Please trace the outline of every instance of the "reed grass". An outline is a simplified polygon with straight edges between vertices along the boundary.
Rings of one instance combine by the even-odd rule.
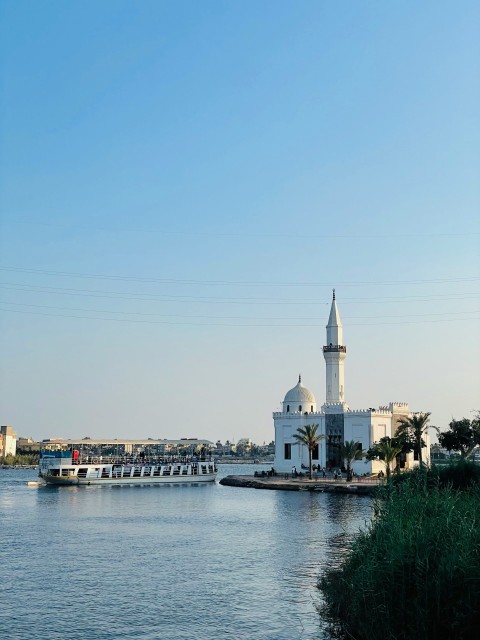
[[[375,515],[370,526],[355,539],[350,553],[339,569],[329,569],[319,582],[325,601],[323,612],[336,630],[358,640],[410,640],[418,638],[429,640],[462,640],[478,633],[480,621],[480,485],[475,482],[466,482],[465,489],[454,488],[451,482],[435,473],[420,472],[406,475],[402,482],[389,484],[375,499]]]

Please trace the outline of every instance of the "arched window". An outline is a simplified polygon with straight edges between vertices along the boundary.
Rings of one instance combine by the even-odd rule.
[[[311,405],[311,407],[310,411],[313,412],[313,405]]]
[[[298,409],[300,413],[302,411],[302,407],[303,406],[299,405],[299,409]]]
[[[288,413],[290,410],[289,404],[288,406],[287,404],[286,412]]]

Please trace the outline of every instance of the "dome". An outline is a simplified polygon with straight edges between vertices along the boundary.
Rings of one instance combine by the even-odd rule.
[[[301,376],[299,376],[299,380],[296,386],[289,390],[286,394],[283,403],[284,411],[287,412],[297,412],[295,411],[306,412],[315,411],[316,402],[314,394],[309,389],[302,385],[301,380]]]

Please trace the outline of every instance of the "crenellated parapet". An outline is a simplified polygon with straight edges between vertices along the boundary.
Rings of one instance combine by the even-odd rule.
[[[408,413],[409,411],[409,404],[404,402],[391,402],[389,405],[389,410],[393,413]]]
[[[368,415],[377,414],[377,410],[372,408],[373,409],[368,408],[370,409],[350,409],[348,413],[351,415],[353,414],[358,415]]]
[[[325,403],[322,407],[322,411],[325,413],[335,414],[338,413],[344,413],[350,410],[347,404],[343,402],[333,402],[331,403]]]
[[[273,417],[283,417],[287,416],[294,417],[300,417],[307,418],[311,416],[320,416],[324,415],[324,411],[304,412],[295,411],[297,412],[290,411],[288,412],[281,411],[277,411],[273,413]]]

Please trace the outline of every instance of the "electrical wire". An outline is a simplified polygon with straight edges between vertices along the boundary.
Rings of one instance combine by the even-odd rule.
[[[95,320],[126,323],[183,326],[181,325],[194,326],[213,326],[236,327],[262,327],[271,328],[278,327],[305,328],[312,327],[316,328],[325,326],[323,323],[319,324],[243,324],[221,323],[172,322],[168,321],[138,320],[119,318],[105,318],[86,316],[58,314],[54,314],[39,312],[8,309],[0,309],[1,312],[12,313],[76,319]],[[434,320],[411,321],[391,322],[359,323],[352,323],[348,326],[367,326],[390,325],[398,325],[417,324],[459,321],[480,320],[480,316],[472,318],[454,318]]]
[[[273,287],[332,287],[332,282],[289,282],[253,281],[210,280],[139,277],[133,276],[122,276],[102,274],[93,274],[50,270],[34,269],[18,267],[0,267],[2,271],[47,275],[76,278],[126,281],[183,285],[210,286],[238,286]],[[383,285],[387,286],[404,285],[439,284],[478,281],[480,277],[472,277],[403,280],[393,281],[352,281],[338,282],[335,286],[349,287]]]
[[[6,304],[14,306],[18,306],[66,311],[77,311],[91,313],[97,313],[121,315],[138,316],[170,317],[174,318],[217,319],[254,320],[262,320],[283,321],[287,320],[302,321],[315,321],[322,322],[323,318],[280,316],[282,317],[260,316],[231,316],[197,315],[167,314],[106,310],[70,307],[62,307],[50,305],[39,305],[27,303],[22,303],[2,301],[2,304]],[[480,314],[480,309],[466,311],[418,314],[408,314],[409,317],[453,316],[476,313]],[[369,320],[383,318],[402,318],[406,316],[394,315],[375,315],[373,316],[344,316],[344,319],[365,319]]]
[[[271,298],[239,297],[231,298],[225,297],[143,293],[137,296],[131,292],[106,291],[72,288],[55,287],[14,283],[0,284],[0,288],[9,291],[15,291],[61,295],[66,295],[112,299],[118,299],[163,302],[196,302],[208,304],[284,305],[328,306],[330,302],[313,301],[309,298]],[[400,296],[382,296],[366,298],[342,298],[342,303],[371,304],[412,301],[417,302],[423,302],[478,299],[480,293],[468,292],[466,293],[455,293],[426,295]]]

